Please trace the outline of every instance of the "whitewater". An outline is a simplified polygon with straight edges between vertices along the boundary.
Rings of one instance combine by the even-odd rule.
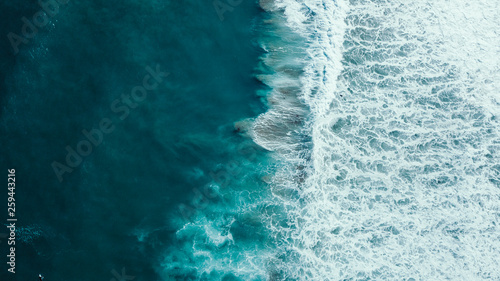
[[[217,177],[202,190],[210,190],[204,203],[194,202],[193,206],[203,205],[189,221],[179,220],[176,232],[177,246],[169,248],[158,266],[158,272],[167,280],[177,280],[179,276],[194,276],[199,280],[500,280],[500,135],[499,131],[500,95],[500,3],[496,1],[358,0],[344,1],[298,0],[260,0],[263,16],[253,25],[262,54],[254,76],[266,87],[256,93],[267,107],[267,111],[256,118],[235,122],[235,130],[246,139],[242,145],[259,153],[236,155],[231,162],[220,164],[224,177],[233,178],[230,184],[221,183]],[[261,156],[254,144],[270,153],[270,159]],[[194,171],[193,178],[204,173]]]
[[[275,244],[275,259],[268,259],[274,266],[267,280],[500,280],[500,136],[499,132],[500,94],[500,3],[496,1],[414,1],[359,1],[280,0],[259,2],[269,15],[265,23],[268,27],[260,42],[266,53],[262,58],[263,66],[273,70],[258,77],[272,89],[265,95],[269,111],[255,119],[251,134],[256,143],[273,152],[274,157],[283,163],[272,178],[270,204],[281,210],[263,215]]]

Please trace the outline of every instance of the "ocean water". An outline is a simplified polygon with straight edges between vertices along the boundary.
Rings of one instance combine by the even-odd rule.
[[[116,274],[141,280],[197,280],[199,260],[190,252],[194,242],[205,241],[194,229],[190,234],[177,233],[188,222],[196,223],[199,213],[208,216],[215,223],[216,209],[224,210],[227,221],[213,226],[214,231],[233,221],[234,237],[243,241],[251,239],[245,236],[245,213],[237,209],[244,200],[257,200],[263,185],[260,179],[267,163],[265,151],[235,129],[235,122],[255,117],[266,110],[256,93],[265,86],[252,76],[261,52],[254,37],[259,7],[248,1],[223,14],[223,21],[210,1],[75,1],[60,6],[59,12],[25,44],[20,44],[16,55],[7,38],[9,31],[21,35],[24,17],[30,20],[40,8],[36,1],[2,2],[2,13],[6,16],[2,30],[2,85],[0,133],[2,150],[1,161],[2,170],[15,168],[17,180],[17,271],[15,276],[6,271],[7,240],[0,243],[2,259],[1,280],[33,280],[42,272],[47,280],[118,280]],[[60,182],[53,168],[54,161],[68,167],[66,146],[77,152],[79,143],[88,139],[82,131],[95,131],[106,117],[115,129],[91,146],[92,152],[69,172],[62,170]],[[123,100],[149,73],[147,67],[157,70],[168,75],[139,102]],[[185,252],[186,260],[179,266],[165,260]],[[210,195],[208,204],[198,203],[200,191],[203,199]],[[2,203],[8,199],[6,190],[2,195]]]
[[[500,4],[494,1],[305,0],[215,1],[84,1],[70,0],[26,41],[13,48],[6,35],[1,42],[2,74],[0,109],[1,169],[16,168],[16,274],[0,271],[1,280],[34,280],[40,272],[49,280],[500,280],[500,139],[499,128],[500,96]],[[36,0],[2,3],[2,33],[23,34],[23,16],[30,20],[41,9]],[[0,247],[6,263],[7,247],[2,235]]]
[[[288,164],[277,171],[272,185],[279,204],[286,209],[286,224],[270,223],[282,261],[278,266],[279,280],[499,280],[499,175],[499,72],[500,66],[499,3],[483,1],[306,1],[283,0],[265,3],[278,31],[285,26],[303,40],[291,40],[283,47],[272,47],[264,61],[277,72],[270,79],[274,92],[270,95],[278,103],[256,121],[256,142],[272,150]],[[291,138],[285,143],[276,133],[268,134],[277,124],[288,137],[306,135],[308,139]],[[281,59],[292,52],[299,54],[300,63]],[[293,114],[289,101],[301,101],[294,109],[308,114]],[[301,123],[299,127],[282,124],[283,120]],[[304,177],[289,177],[294,170]]]

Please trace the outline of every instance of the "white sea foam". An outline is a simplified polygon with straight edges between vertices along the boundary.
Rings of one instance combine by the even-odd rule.
[[[283,49],[273,48],[263,61],[277,72],[264,82],[272,87],[270,110],[256,120],[253,135],[257,143],[275,152],[276,157],[287,160],[273,180],[274,204],[285,210],[285,218],[274,214],[267,219],[281,253],[275,280],[500,280],[500,160],[499,114],[500,110],[500,12],[499,1],[380,1],[277,0],[272,5],[267,1],[261,5],[273,14],[272,21],[279,30],[284,24],[304,41],[304,52],[298,52],[303,73],[298,77],[288,75],[282,68]],[[287,84],[298,89],[282,94],[282,83],[273,82],[284,78],[294,81]],[[294,41],[282,40],[284,50],[299,50],[301,45]],[[309,133],[312,147],[300,145],[304,135]],[[291,125],[294,110],[301,112],[299,121]]]

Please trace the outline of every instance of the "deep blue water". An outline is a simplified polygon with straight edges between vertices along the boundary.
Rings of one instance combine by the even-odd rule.
[[[194,203],[197,199],[197,190],[209,193],[202,186],[219,179],[209,174],[225,175],[226,164],[250,165],[261,162],[265,154],[247,138],[235,131],[234,122],[256,116],[265,110],[255,92],[263,87],[253,76],[259,53],[255,39],[255,23],[260,11],[255,3],[246,1],[225,14],[221,21],[211,1],[74,1],[60,7],[59,13],[26,44],[19,44],[19,54],[14,53],[5,35],[9,32],[21,34],[23,16],[30,19],[40,8],[35,1],[2,2],[1,133],[1,169],[15,168],[17,180],[16,198],[18,223],[17,272],[14,279],[6,273],[5,262],[1,272],[2,280],[34,280],[42,272],[48,280],[110,280],[123,268],[137,280],[159,280],[162,258],[179,243],[174,232],[191,218],[191,210],[205,210]],[[104,135],[102,142],[70,173],[64,173],[60,183],[51,165],[55,161],[65,165],[66,145],[76,150],[79,142],[86,139],[81,130],[96,128],[104,117],[113,121],[114,132]],[[128,106],[129,115],[121,121],[124,111],[113,112],[112,103],[143,83],[147,66],[157,67],[170,74],[134,108]],[[249,168],[234,175],[236,179],[245,176],[251,177],[255,170]],[[176,280],[195,278],[188,272],[180,272]],[[2,254],[5,260],[6,243],[1,242]],[[179,210],[179,206],[188,206],[185,216]],[[245,189],[260,188],[253,181]],[[210,204],[217,204],[218,197],[213,197]],[[125,107],[125,101],[115,105]]]

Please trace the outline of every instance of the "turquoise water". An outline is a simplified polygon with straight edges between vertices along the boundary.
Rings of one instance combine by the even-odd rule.
[[[34,280],[40,272],[49,280],[499,280],[500,166],[499,102],[499,20],[497,3],[489,1],[324,1],[320,0],[234,1],[69,1],[31,38],[13,47],[7,35],[1,42],[1,91],[0,108],[1,170],[16,168],[16,208],[17,224],[16,275],[1,270],[1,280]],[[22,34],[23,16],[31,20],[40,7],[34,1],[2,2],[1,32]],[[6,240],[2,239],[0,248],[7,253]]]

